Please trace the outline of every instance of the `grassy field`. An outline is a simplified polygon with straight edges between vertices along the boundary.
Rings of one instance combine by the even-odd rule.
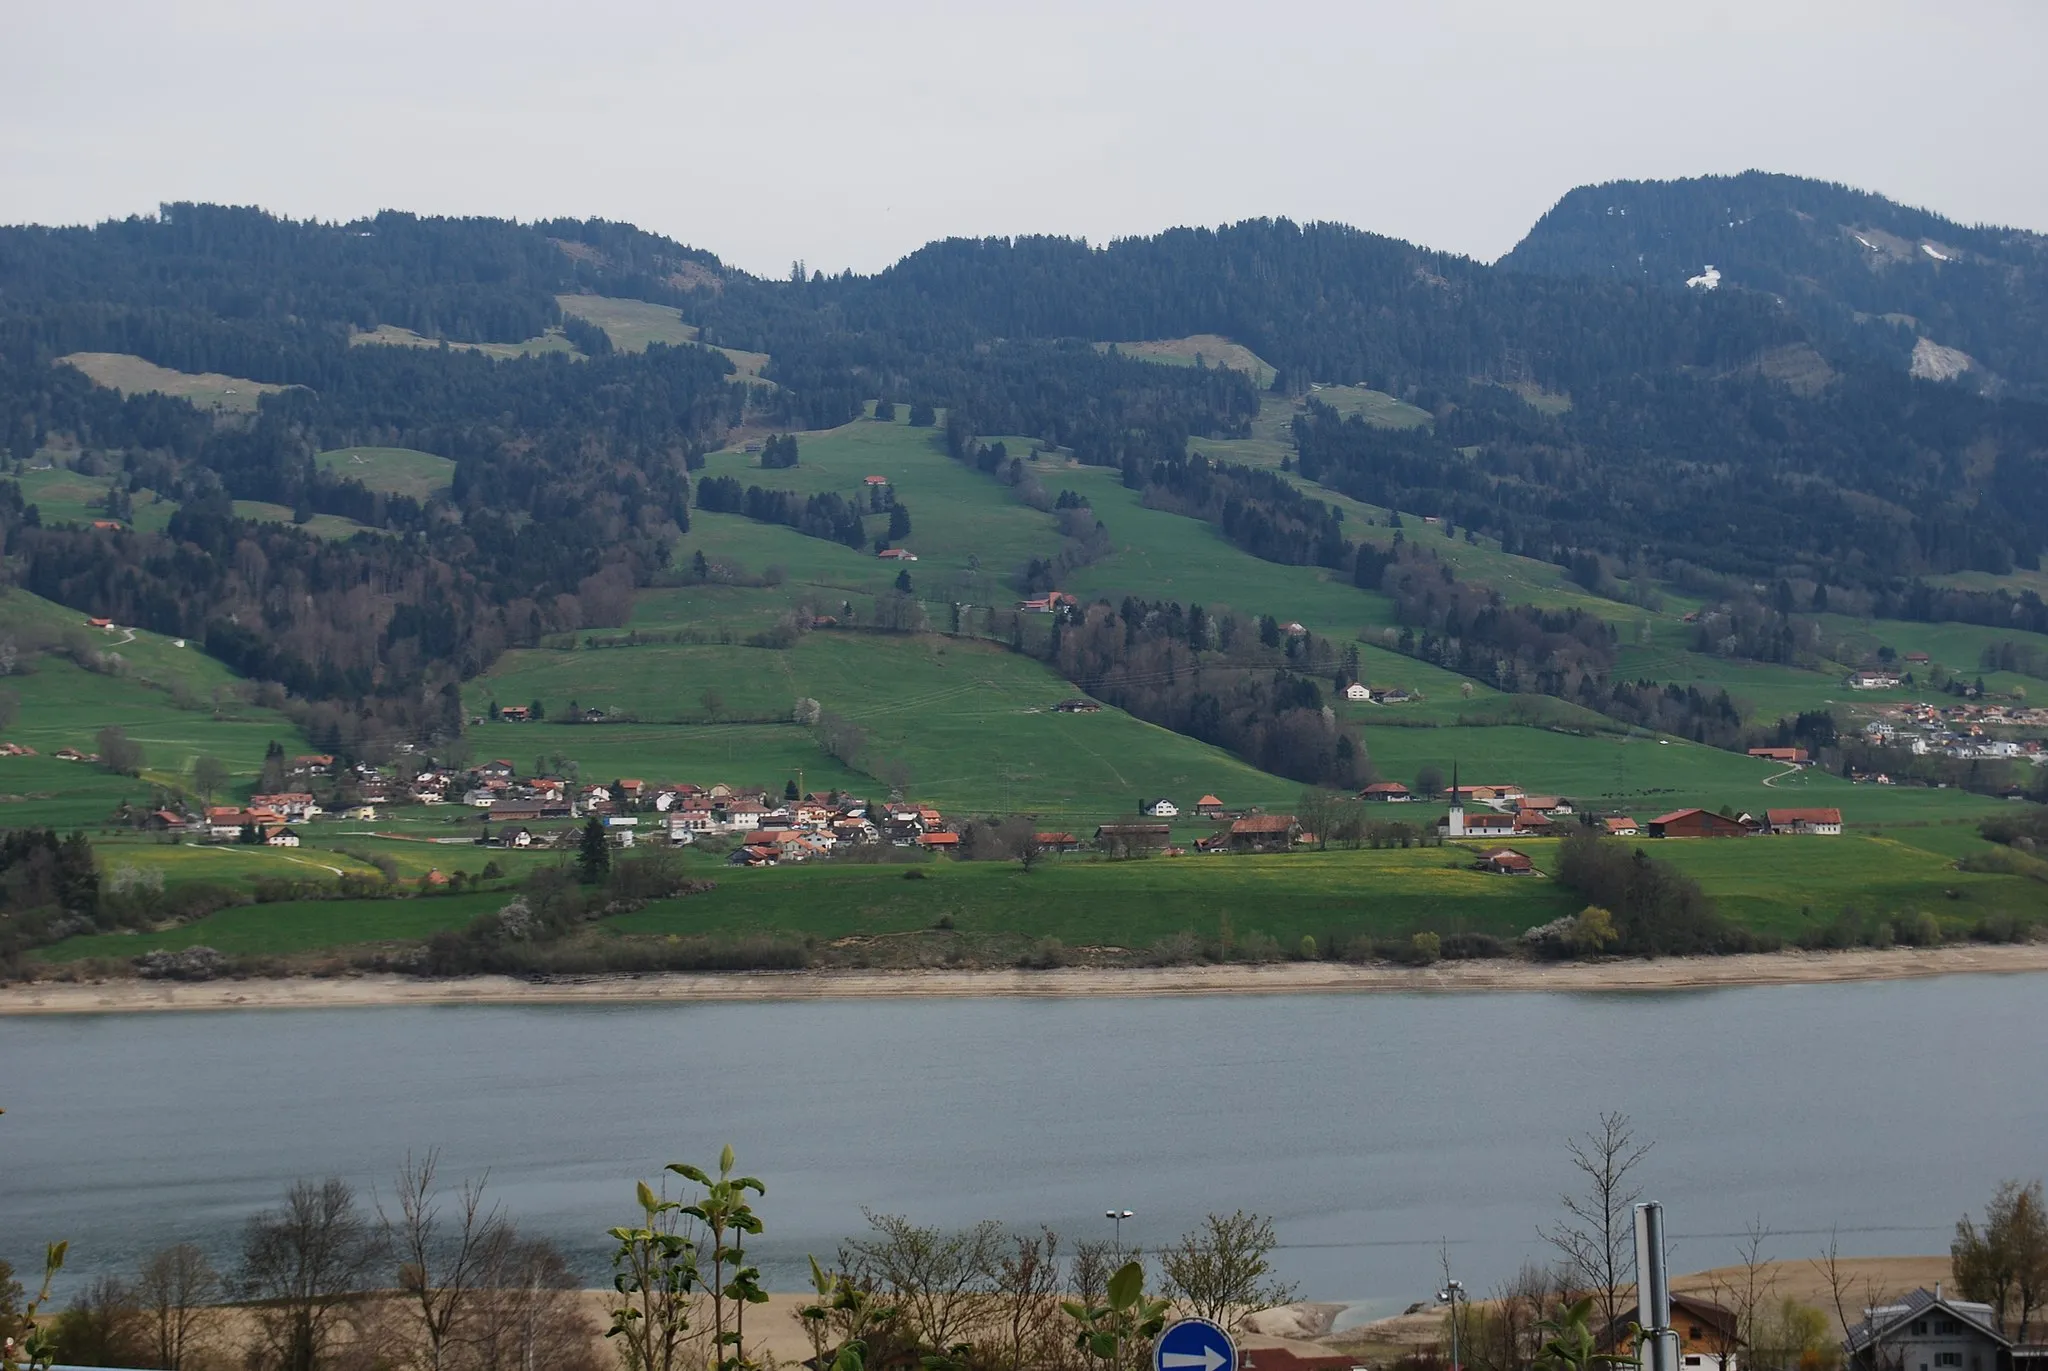
[[[476,351],[497,359],[552,353],[563,353],[580,359],[583,355],[558,329],[551,328],[541,335],[518,342],[497,342],[473,343],[425,337],[411,330],[390,324],[381,324],[374,330],[351,333],[349,341],[351,345],[382,345],[433,348],[445,346],[457,350]]]
[[[303,523],[296,522],[294,509],[283,505],[261,501],[237,500],[232,502],[234,514],[241,518],[262,522],[291,524],[315,537],[339,540],[348,538],[362,532],[377,533],[382,531],[342,516],[327,514],[314,514]]]
[[[68,522],[87,523],[106,518],[104,501],[114,477],[88,475],[55,465],[48,468],[26,471],[12,478],[20,485],[25,501],[37,506],[42,524],[50,525]],[[143,532],[162,532],[179,505],[143,488],[132,494],[133,517],[129,525]]]
[[[320,467],[342,477],[356,479],[369,489],[425,500],[448,489],[453,479],[455,464],[452,460],[412,449],[385,447],[355,447],[322,452],[316,459]]]
[[[642,352],[652,343],[678,345],[697,340],[698,329],[682,321],[680,309],[638,300],[582,294],[560,294],[555,297],[563,313],[582,319],[603,329],[616,350],[632,353]]]
[[[1049,707],[1074,689],[1037,662],[994,645],[965,639],[822,632],[805,635],[791,650],[712,645],[511,652],[464,694],[468,713],[540,698],[551,716],[565,713],[570,702],[633,716],[636,723],[596,725],[496,724],[472,731],[479,751],[516,759],[558,749],[580,761],[585,775],[780,784],[802,766],[807,789],[843,784],[866,793],[903,767],[916,797],[964,813],[1033,813],[1052,824],[1085,828],[1116,818],[1134,818],[1140,797],[1179,796],[1188,807],[1205,792],[1234,805],[1285,806],[1301,786],[1260,772],[1215,749],[1107,709],[1098,714],[1058,715]],[[867,737],[866,775],[850,773],[823,753],[810,731],[786,722],[795,699],[806,695],[857,725]],[[707,689],[723,696],[721,722],[708,717],[701,698]]]
[[[192,374],[161,367],[133,354],[81,352],[56,359],[58,363],[73,366],[99,385],[118,390],[125,396],[153,392],[187,400],[199,408],[238,412],[255,411],[260,395],[279,392],[287,387],[212,373]]]
[[[1095,344],[1098,351],[1114,349],[1124,355],[1171,365],[1192,366],[1199,364],[1245,372],[1261,390],[1272,384],[1277,371],[1247,347],[1216,334],[1201,334],[1177,339],[1104,343]]]
[[[462,927],[481,914],[499,909],[509,897],[502,890],[458,895],[386,899],[291,901],[235,906],[188,924],[154,933],[117,933],[75,937],[39,953],[40,960],[59,963],[89,958],[131,958],[152,950],[174,950],[203,945],[227,955],[288,955],[373,944],[418,942],[439,931]]]

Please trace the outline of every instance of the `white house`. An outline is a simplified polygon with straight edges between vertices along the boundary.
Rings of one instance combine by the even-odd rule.
[[[1140,803],[1140,812],[1148,817],[1159,818],[1169,818],[1178,817],[1179,811],[1176,804],[1168,799],[1162,798]]]
[[[297,848],[300,844],[299,836],[290,828],[280,826],[267,831],[264,840],[267,846],[283,848]]]
[[[1362,702],[1372,702],[1371,690],[1362,683],[1354,681],[1347,685],[1344,690],[1344,695],[1347,700]]]
[[[1901,683],[1901,678],[1896,674],[1880,671],[1858,671],[1851,674],[1846,681],[1851,689],[1871,690],[1897,688]]]

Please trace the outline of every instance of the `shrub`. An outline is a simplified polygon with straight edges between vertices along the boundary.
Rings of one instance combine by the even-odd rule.
[[[1410,959],[1415,965],[1426,966],[1436,963],[1442,957],[1442,941],[1438,934],[1427,931],[1415,933],[1410,941]]]

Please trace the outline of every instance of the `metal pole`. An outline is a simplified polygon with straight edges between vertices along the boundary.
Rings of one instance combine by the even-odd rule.
[[[1678,1339],[1670,1324],[1670,1298],[1665,1253],[1662,1204],[1648,1201],[1634,1206],[1638,1298],[1637,1321],[1641,1331],[1638,1357],[1642,1371],[1678,1371]]]

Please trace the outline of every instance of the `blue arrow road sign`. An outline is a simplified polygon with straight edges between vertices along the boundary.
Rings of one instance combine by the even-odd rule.
[[[1161,1333],[1155,1346],[1154,1371],[1237,1371],[1239,1363],[1238,1350],[1228,1333],[1216,1324],[1204,1319],[1190,1318],[1175,1322]]]

